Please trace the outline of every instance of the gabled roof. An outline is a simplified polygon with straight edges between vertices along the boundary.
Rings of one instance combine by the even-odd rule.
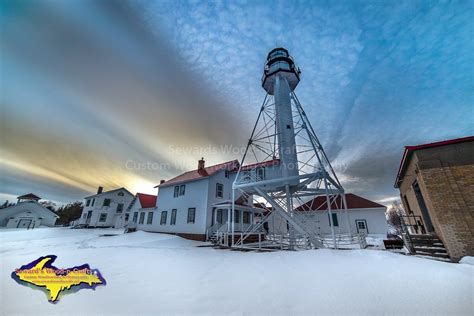
[[[474,141],[474,135],[466,137],[448,140],[430,143],[412,146],[405,146],[404,154],[400,163],[399,169],[397,175],[394,186],[396,189],[399,186],[401,179],[412,156],[413,152],[424,149],[438,147],[466,142]]]
[[[40,200],[41,198],[32,193],[30,193],[20,196],[18,196],[17,199],[25,199]]]
[[[122,188],[118,188],[113,190],[101,192],[101,193],[88,196],[83,199],[85,199],[104,194],[112,193],[116,191],[123,190],[127,193],[133,196],[133,194],[124,187],[120,187]]]
[[[137,193],[137,196],[139,201],[142,208],[152,208],[156,206],[157,195],[152,195],[141,193]]]
[[[347,209],[350,210],[372,208],[381,208],[385,209],[385,206],[372,201],[351,193],[345,194],[347,203]],[[327,211],[327,203],[326,196],[318,196],[295,209],[298,211],[307,211],[311,210],[316,211]],[[340,195],[333,199],[332,198],[331,207],[332,210],[337,210],[342,209],[342,198]]]
[[[208,177],[221,170],[225,170],[232,171],[237,169],[240,163],[236,160],[232,160],[227,162],[207,167],[200,171],[198,169],[186,172],[175,177],[159,185],[154,187],[165,187],[173,185],[202,179]]]
[[[270,166],[277,165],[281,162],[280,161],[279,159],[271,159],[273,160],[269,160],[257,163],[252,164],[244,165],[241,167],[241,171],[245,171],[254,169],[258,167],[265,167]]]

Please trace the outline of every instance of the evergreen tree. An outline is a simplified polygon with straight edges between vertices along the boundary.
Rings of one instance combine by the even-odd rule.
[[[83,207],[83,203],[78,201],[72,203],[70,203],[64,206],[61,206],[56,212],[56,214],[60,216],[56,223],[58,225],[68,226],[70,222],[79,219],[82,213]]]

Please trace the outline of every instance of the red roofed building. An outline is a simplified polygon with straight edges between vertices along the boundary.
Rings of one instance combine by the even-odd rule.
[[[197,162],[197,169],[185,172],[167,181],[162,180],[158,186],[159,193],[154,204],[153,197],[139,194],[136,196],[140,203],[136,202],[130,211],[129,227],[147,231],[175,234],[188,238],[198,240],[206,240],[210,233],[218,229],[222,230],[230,229],[230,217],[232,205],[232,198],[234,198],[236,209],[235,214],[237,231],[244,231],[253,223],[255,213],[262,211],[252,206],[248,200],[243,198],[239,195],[233,197],[232,186],[240,166],[238,160],[233,160],[207,167],[203,158]],[[275,159],[242,167],[242,172],[259,172],[259,176],[262,180],[269,176],[273,173],[265,171],[280,163]],[[157,208],[146,209],[142,204],[153,205]]]
[[[458,261],[461,257],[474,255],[474,136],[467,137],[413,146],[406,146],[403,155],[395,181],[395,187],[399,189],[401,198],[407,216],[406,221],[409,228],[410,235],[416,235],[415,239],[422,239],[421,234],[432,240],[440,239],[444,245],[451,260]],[[415,246],[412,251],[416,252]],[[417,252],[422,253],[421,249]]]
[[[141,193],[137,193],[131,202],[124,215],[124,227],[136,229],[139,224],[139,226],[146,225],[150,225],[156,219],[154,218],[157,208],[156,204],[157,202],[157,196],[148,194]]]
[[[352,233],[374,234],[386,235],[388,230],[388,226],[385,215],[386,207],[380,204],[351,193],[346,194],[347,208],[347,218],[343,208],[343,198],[339,195],[331,198],[331,211],[336,232],[341,231],[347,231],[347,225],[350,224],[350,229]],[[313,228],[321,234],[329,234],[331,231],[328,208],[326,196],[319,196],[294,209],[295,211],[305,213],[316,218],[317,226]]]

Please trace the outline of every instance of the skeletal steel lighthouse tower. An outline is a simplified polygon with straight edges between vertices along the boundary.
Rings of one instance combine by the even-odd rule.
[[[238,247],[278,248],[285,249],[330,247],[338,248],[342,240],[353,240],[347,215],[347,209],[344,191],[294,91],[300,80],[301,72],[286,49],[280,47],[270,51],[265,62],[262,86],[267,93],[262,105],[233,185],[233,199],[231,219],[231,246]],[[258,205],[254,210],[255,220],[244,232],[236,229],[237,217],[235,200],[250,201],[247,205]],[[318,231],[318,225],[314,215],[318,210],[311,203],[316,197],[325,199],[325,207],[331,226],[331,233],[328,237]],[[334,207],[345,214],[347,225],[334,226],[333,211]],[[259,241],[246,243],[246,239],[261,233],[265,232],[265,238],[259,237]]]

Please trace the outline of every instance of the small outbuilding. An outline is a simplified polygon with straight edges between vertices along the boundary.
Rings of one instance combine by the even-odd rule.
[[[334,225],[334,229],[336,233],[347,231],[349,223],[351,233],[368,234],[386,235],[388,230],[388,225],[385,214],[386,208],[385,206],[357,195],[350,193],[346,193],[347,209],[347,217],[342,208],[343,202],[340,196],[336,198],[331,198],[331,212]],[[331,234],[331,223],[329,215],[327,201],[325,196],[318,196],[295,210],[298,211],[304,211],[308,216],[312,217],[312,222],[318,226],[313,228],[322,235]]]
[[[42,226],[47,226],[51,227],[54,226],[56,221],[59,216],[39,203],[40,197],[30,193],[18,197],[18,202],[14,205],[0,210],[0,228],[23,228],[30,229]]]

